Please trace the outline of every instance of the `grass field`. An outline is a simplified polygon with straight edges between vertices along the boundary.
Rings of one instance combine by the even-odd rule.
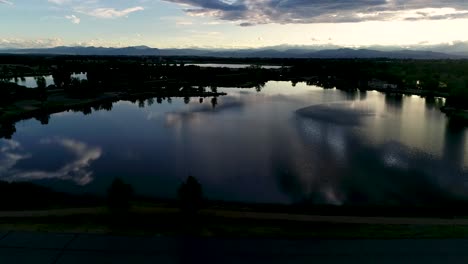
[[[196,216],[188,216],[181,213],[175,208],[137,207],[128,212],[113,213],[102,207],[95,208],[57,210],[53,211],[7,212],[0,213],[0,230],[81,233],[91,233],[125,235],[137,235],[186,236],[238,238],[284,238],[297,239],[308,238],[339,239],[365,239],[432,238],[468,238],[468,221],[464,219],[412,218],[389,218],[333,216],[322,216],[252,212],[248,213],[240,211],[222,210],[203,210]]]

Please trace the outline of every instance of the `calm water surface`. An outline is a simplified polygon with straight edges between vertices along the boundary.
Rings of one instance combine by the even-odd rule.
[[[0,140],[0,175],[3,180],[31,181],[69,192],[80,193],[85,192],[104,193],[114,177],[122,177],[133,185],[138,193],[159,197],[175,197],[178,185],[189,175],[195,175],[203,185],[205,193],[209,198],[238,201],[290,203],[305,201],[317,203],[342,204],[350,203],[367,204],[412,204],[439,203],[468,198],[468,154],[467,131],[449,123],[438,108],[445,102],[441,99],[428,100],[414,96],[387,95],[376,92],[348,92],[324,89],[299,83],[295,88],[289,82],[268,82],[261,92],[250,89],[222,88],[229,95],[218,98],[218,106],[213,109],[210,98],[201,103],[194,97],[188,105],[181,99],[173,98],[172,103],[149,100],[143,103],[117,102],[111,111],[95,111],[90,115],[68,112],[52,115],[49,125],[42,125],[36,120],[23,121],[16,125],[17,131],[12,140]]]
[[[228,68],[237,69],[250,67],[252,65],[248,64],[220,64],[216,63],[208,64],[204,63],[206,64],[187,64],[187,66],[194,65],[192,66],[207,67]],[[267,65],[260,65],[261,68],[268,69],[281,69],[282,67],[283,66]]]
[[[17,78],[13,78],[8,81],[24,86],[28,88],[37,88],[37,82],[36,77],[32,76],[27,76],[29,77]],[[86,73],[75,73],[71,75],[71,78],[76,78],[80,80],[88,79]],[[45,75],[47,76],[42,76],[45,78],[46,82],[46,86],[48,86],[54,84],[53,78],[52,75]]]

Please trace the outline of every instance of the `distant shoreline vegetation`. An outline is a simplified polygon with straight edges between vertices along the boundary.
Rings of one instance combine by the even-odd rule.
[[[173,97],[184,97],[186,102],[190,101],[190,97],[213,98],[226,95],[217,91],[218,87],[254,88],[260,92],[267,81],[291,81],[293,86],[299,81],[325,88],[334,88],[342,90],[374,90],[390,93],[411,94],[428,97],[447,97],[446,105],[442,110],[449,116],[462,121],[468,121],[468,60],[399,60],[377,59],[234,59],[179,57],[79,56],[13,55],[0,55],[0,137],[9,138],[15,132],[14,124],[21,119],[35,118],[46,124],[50,114],[69,110],[90,113],[90,108],[103,109],[112,109],[112,103],[121,100],[135,101],[156,97],[158,102]],[[32,89],[10,82],[12,78],[23,78],[29,76],[36,76],[37,89]],[[243,68],[211,67],[199,67],[204,63],[241,63],[251,65]],[[85,78],[78,78],[76,73],[87,73]],[[43,76],[52,76],[53,84],[46,80]],[[281,65],[281,67],[262,67],[262,65]]]

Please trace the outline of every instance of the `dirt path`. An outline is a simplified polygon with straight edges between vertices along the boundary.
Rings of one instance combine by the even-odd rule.
[[[403,225],[468,225],[468,219],[454,219],[432,218],[416,218],[394,217],[371,217],[349,216],[331,216],[309,215],[292,214],[272,213],[243,212],[233,211],[211,210],[206,210],[202,213],[206,213],[210,215],[232,218],[259,220],[284,220],[288,221],[311,222],[341,223],[358,224],[380,224]]]
[[[13,218],[32,217],[36,217],[59,216],[68,216],[72,215],[93,214],[101,214],[106,212],[106,209],[102,207],[97,207],[93,208],[82,208],[60,209],[45,210],[23,211],[0,211],[0,218]]]
[[[201,214],[207,216],[214,216],[235,219],[268,220],[279,220],[305,222],[314,222],[360,224],[379,224],[402,225],[438,225],[442,226],[453,225],[468,225],[468,219],[420,218],[398,217],[371,217],[349,216],[332,216],[310,215],[275,213],[252,212],[207,209],[201,211]],[[93,215],[100,214],[104,214],[108,212],[105,207],[96,207],[92,208],[80,208],[33,211],[22,211],[0,212],[0,218],[44,217],[51,216]],[[179,212],[177,208],[151,207],[138,207],[132,210],[138,213],[165,214],[171,214]]]

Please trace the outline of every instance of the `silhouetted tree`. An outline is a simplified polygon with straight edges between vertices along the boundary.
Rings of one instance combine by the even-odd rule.
[[[43,102],[47,100],[47,95],[46,86],[47,84],[45,78],[42,76],[38,77],[36,77],[37,88],[38,92],[38,97],[41,102]]]
[[[450,91],[450,95],[447,100],[447,105],[456,107],[466,109],[468,108],[468,82],[460,78],[456,79],[454,78],[449,84]]]
[[[92,108],[88,106],[86,106],[82,108],[81,111],[84,115],[90,115],[92,112]]]
[[[61,69],[57,69],[53,74],[53,81],[57,88],[67,88],[71,81],[71,73],[65,70]]]
[[[11,139],[13,135],[16,131],[16,129],[15,124],[9,123],[2,123],[4,124],[0,124],[0,138],[5,137],[3,138],[10,139]]]
[[[43,125],[45,125],[49,124],[50,116],[50,115],[46,113],[42,113],[38,115],[34,118],[37,120]]]
[[[201,208],[203,204],[203,194],[202,187],[195,177],[189,176],[185,182],[180,185],[178,192],[178,196],[181,210],[185,213],[192,215],[197,213]]]
[[[215,109],[218,103],[217,97],[213,97],[211,100],[212,108]]]
[[[261,92],[263,87],[264,87],[264,84],[258,84],[255,86],[255,90],[258,92]]]
[[[45,89],[46,87],[46,81],[44,77],[42,76],[38,76],[40,77],[36,77],[35,79],[37,86],[38,89]]]
[[[107,192],[107,203],[109,208],[113,211],[124,211],[130,209],[130,201],[133,195],[133,189],[131,185],[126,183],[120,178],[116,178],[112,183]]]
[[[111,102],[106,102],[102,104],[101,107],[103,109],[107,111],[111,111],[113,107],[113,103]]]
[[[145,100],[143,99],[138,99],[138,107],[140,108],[144,108],[145,106]]]

